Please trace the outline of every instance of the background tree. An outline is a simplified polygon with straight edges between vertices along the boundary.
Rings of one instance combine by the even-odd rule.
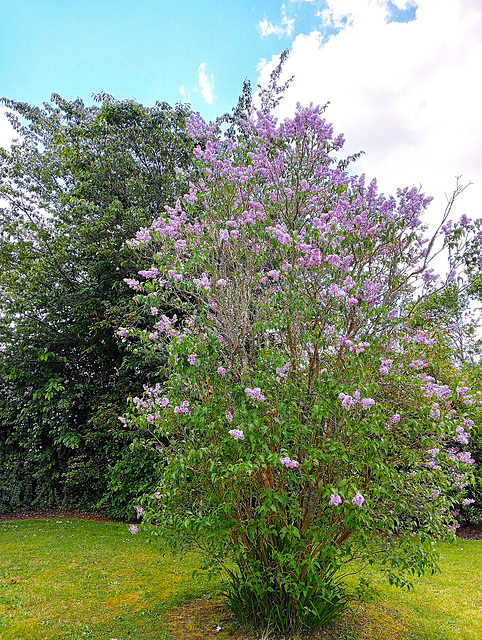
[[[9,117],[19,136],[10,151],[0,150],[0,469],[0,509],[4,511],[35,506],[101,506],[116,515],[126,515],[126,505],[140,491],[147,489],[153,471],[153,455],[138,451],[135,465],[128,447],[135,435],[118,421],[126,396],[139,389],[140,380],[148,380],[154,366],[127,349],[115,332],[126,313],[136,323],[128,288],[122,280],[138,272],[139,259],[124,242],[178,197],[180,182],[175,180],[175,168],[191,165],[192,143],[186,132],[185,120],[190,108],[181,104],[173,108],[163,101],[148,109],[130,100],[119,101],[100,93],[94,106],[86,107],[80,99],[70,103],[55,94],[42,108],[4,99],[2,103],[15,112]]]

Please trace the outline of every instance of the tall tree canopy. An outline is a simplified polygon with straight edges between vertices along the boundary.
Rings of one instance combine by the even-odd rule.
[[[42,108],[4,99],[2,103],[14,111],[10,117],[18,136],[10,151],[0,149],[0,469],[0,509],[7,510],[33,504],[45,506],[67,502],[92,506],[105,498],[108,484],[122,496],[118,502],[119,516],[125,502],[119,468],[129,465],[125,451],[133,436],[116,420],[126,396],[138,387],[139,373],[149,376],[150,366],[127,351],[114,334],[122,316],[131,312],[129,290],[122,280],[138,271],[138,259],[124,242],[168,205],[176,202],[181,184],[174,179],[176,167],[185,168],[191,164],[192,143],[186,132],[185,121],[190,109],[184,105],[171,106],[161,101],[150,109],[130,100],[119,101],[100,93],[94,106],[85,106],[81,99],[70,103],[55,94]],[[135,479],[127,493],[137,491]],[[148,475],[148,468],[137,476]]]

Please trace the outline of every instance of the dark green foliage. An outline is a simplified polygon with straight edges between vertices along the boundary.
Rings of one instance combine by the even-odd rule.
[[[119,325],[145,323],[132,308],[132,293],[122,278],[135,277],[141,261],[124,242],[160,213],[166,204],[172,205],[185,190],[175,177],[174,168],[190,166],[192,145],[184,127],[189,108],[159,103],[150,109],[131,101],[118,101],[104,94],[95,97],[98,105],[87,107],[79,100],[68,102],[56,95],[41,108],[3,99],[3,103],[19,115],[10,117],[20,137],[10,152],[0,149],[0,511],[31,507],[72,506],[111,508],[109,496],[115,496],[112,508],[116,515],[126,516],[127,502],[153,482],[153,471],[144,454],[128,451],[135,434],[125,429],[116,417],[123,412],[126,397],[143,391],[139,381],[148,382],[154,373],[153,365],[129,351],[115,334]],[[127,491],[123,473],[139,477]],[[142,467],[142,479],[131,470]]]
[[[482,430],[479,428],[471,437],[468,448],[471,452],[471,456],[474,460],[473,470],[474,472],[474,484],[467,488],[466,494],[466,498],[475,500],[471,505],[461,507],[460,512],[457,518],[460,524],[465,525],[478,526],[482,525]]]

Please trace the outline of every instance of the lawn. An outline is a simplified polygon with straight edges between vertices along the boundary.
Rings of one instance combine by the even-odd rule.
[[[180,599],[204,594],[209,586],[206,578],[202,577],[193,582],[192,574],[198,563],[196,558],[192,555],[174,563],[170,555],[163,555],[158,546],[147,544],[144,537],[130,534],[126,524],[98,522],[90,520],[51,519],[0,522],[0,640],[35,640],[91,638],[97,640],[114,638],[144,640],[170,638],[160,624],[166,611]]]
[[[249,640],[258,637],[237,627],[220,599],[220,583],[201,573],[193,574],[200,564],[196,554],[174,559],[155,544],[148,544],[142,534],[131,536],[125,524],[75,519],[53,519],[0,522],[0,640],[75,640],[83,638],[99,640],[179,640],[222,638]],[[351,640],[480,640],[482,636],[482,541],[457,541],[452,544],[440,544],[442,573],[416,581],[416,591],[408,593],[391,588],[374,575],[382,594],[376,602],[361,607],[344,618],[338,628],[308,637]]]

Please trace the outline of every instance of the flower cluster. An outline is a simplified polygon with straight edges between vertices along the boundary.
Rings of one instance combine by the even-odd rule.
[[[353,397],[342,392],[339,394],[338,398],[342,401],[342,405],[344,409],[349,409],[353,406],[360,404],[365,410],[376,404],[374,399],[370,398],[361,398],[361,393],[357,390],[353,393]]]
[[[365,501],[365,499],[363,495],[359,492],[358,491],[352,500],[352,503],[360,507],[362,507]]]
[[[237,429],[233,429],[228,431],[229,435],[230,435],[236,440],[244,440],[245,438],[244,432],[241,430]]]
[[[245,390],[246,395],[252,399],[260,402],[264,402],[266,400],[266,396],[261,393],[261,389],[257,387],[253,389],[248,387]]]
[[[189,401],[185,400],[187,401],[184,401],[179,405],[174,408],[174,413],[179,414],[185,414],[189,413]]]
[[[280,463],[287,468],[291,469],[300,467],[299,466],[299,462],[295,460],[293,460],[286,456],[282,456],[284,457],[280,457]]]

